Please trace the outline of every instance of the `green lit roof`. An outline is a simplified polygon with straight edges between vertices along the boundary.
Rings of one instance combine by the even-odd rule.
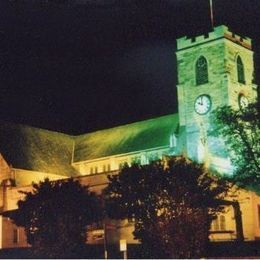
[[[176,132],[178,125],[178,114],[172,114],[156,118],[116,127],[87,134],[82,135],[75,137],[75,145],[74,162],[95,159],[114,155],[127,153],[149,149],[169,145],[169,140],[170,134]]]
[[[12,167],[21,169],[37,171],[68,176],[73,176],[77,175],[75,169],[71,166],[71,162],[73,147],[73,137],[61,133],[44,130],[26,126],[7,123],[0,123],[0,152],[8,163],[12,165]]]
[[[143,150],[156,148],[169,145],[169,138],[171,134],[177,131],[178,123],[178,114],[172,114],[152,119],[138,122],[95,132],[77,136],[71,136],[60,133],[36,128],[17,124],[5,123],[0,123],[0,152],[3,156],[9,165],[15,168],[42,172],[68,176],[75,176],[79,174],[71,164],[74,150],[74,156],[73,161],[76,162],[95,159],[110,156],[134,152]]]

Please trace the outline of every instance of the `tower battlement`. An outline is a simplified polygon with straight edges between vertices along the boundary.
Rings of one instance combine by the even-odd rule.
[[[224,25],[220,25],[222,26],[214,27],[213,31],[206,34],[191,38],[186,36],[177,39],[177,50],[179,50],[191,47],[200,44],[204,43],[221,38],[225,38],[230,40],[248,49],[251,49],[251,39],[247,37],[242,37],[229,31],[228,27]]]

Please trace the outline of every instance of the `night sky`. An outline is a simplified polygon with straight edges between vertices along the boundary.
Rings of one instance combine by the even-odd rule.
[[[177,112],[176,91],[176,63],[175,58],[176,38],[186,35],[197,35],[210,30],[209,0],[14,0],[0,0],[0,120],[24,124],[74,134],[79,134],[167,114]],[[214,8],[215,25],[225,24],[235,33],[253,38],[256,62],[256,81],[260,83],[260,0],[213,0]]]

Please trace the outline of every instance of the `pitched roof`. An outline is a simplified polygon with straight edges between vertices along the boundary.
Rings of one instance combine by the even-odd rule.
[[[0,152],[8,163],[15,168],[49,173],[67,176],[74,176],[78,175],[77,170],[71,165],[73,150],[74,148],[74,162],[89,160],[120,154],[155,148],[169,145],[169,136],[178,129],[178,114],[172,114],[152,119],[138,122],[95,132],[77,136],[70,136],[65,134],[36,128],[17,124],[7,123],[0,123]]]
[[[147,120],[125,125],[103,130],[75,137],[75,145],[74,162],[100,158],[114,155],[121,154],[164,146],[169,145],[169,138],[171,133],[176,132],[179,122],[177,113],[164,116],[153,119]]]
[[[60,133],[17,124],[5,123],[0,123],[0,151],[7,162],[15,168],[37,171],[62,175],[69,176],[73,176],[77,175],[76,170],[71,166],[71,162],[73,147],[73,137]]]

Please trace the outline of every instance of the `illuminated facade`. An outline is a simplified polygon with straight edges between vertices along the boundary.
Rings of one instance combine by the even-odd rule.
[[[165,155],[177,155],[184,154],[195,161],[204,162],[208,167],[216,169],[221,172],[232,173],[232,167],[223,143],[220,139],[207,136],[207,131],[210,127],[209,118],[210,111],[219,106],[230,105],[238,109],[256,98],[256,86],[253,82],[254,65],[250,39],[241,37],[232,33],[224,26],[218,26],[211,33],[191,39],[184,37],[177,40],[178,88],[178,97],[179,113],[160,117],[78,136],[73,136],[25,126],[8,124],[0,124],[0,180],[2,184],[1,189],[0,206],[3,212],[15,209],[17,200],[22,197],[17,190],[30,190],[32,181],[37,182],[47,177],[52,180],[70,177],[78,178],[83,184],[87,184],[95,191],[99,192],[107,185],[107,174],[116,173],[126,163],[130,164],[134,162],[146,164]],[[252,192],[241,190],[236,192],[242,214],[243,229],[246,240],[260,239],[260,197]],[[226,212],[218,217],[212,224],[212,231],[210,236],[211,240],[219,240],[236,239],[237,231],[234,215],[234,209],[231,205],[226,207]],[[0,216],[0,248],[15,247],[27,246],[22,229],[15,227],[6,217]],[[128,243],[134,243],[131,233],[133,226],[127,221],[115,222],[117,229],[108,231],[108,238],[110,242],[116,242],[121,238],[127,239]],[[92,231],[89,243],[102,243],[102,231],[98,229]]]

